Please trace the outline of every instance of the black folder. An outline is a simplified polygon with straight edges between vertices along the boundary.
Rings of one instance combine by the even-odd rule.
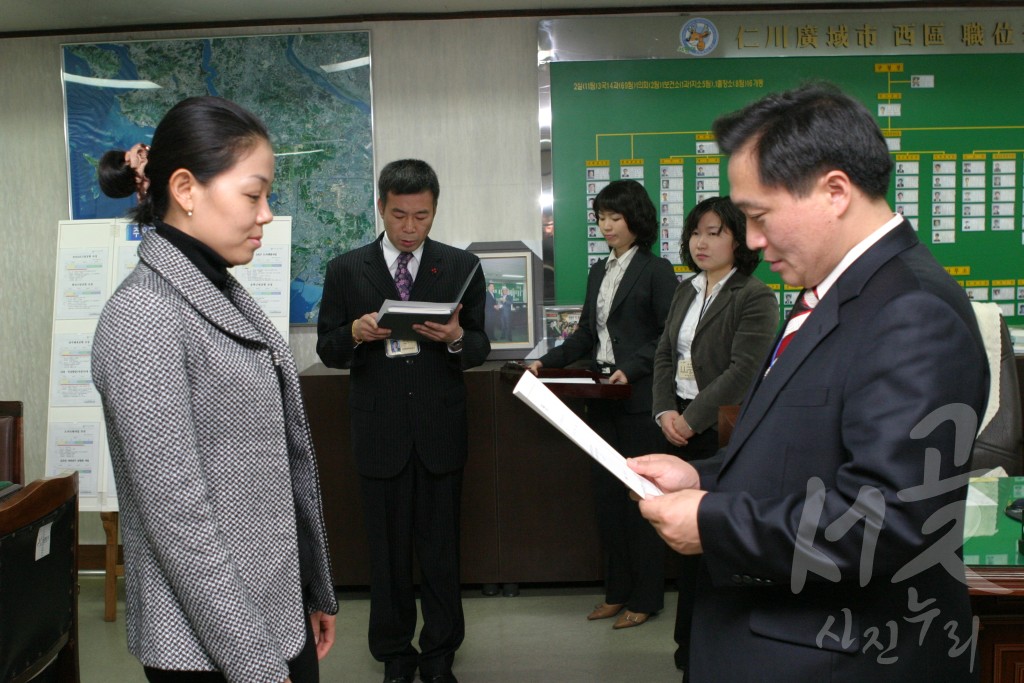
[[[478,261],[466,278],[455,300],[449,303],[417,301],[385,300],[378,314],[377,323],[379,327],[390,328],[392,339],[417,340],[420,336],[412,328],[412,324],[421,324],[427,321],[446,323],[462,299],[476,271],[481,266]]]

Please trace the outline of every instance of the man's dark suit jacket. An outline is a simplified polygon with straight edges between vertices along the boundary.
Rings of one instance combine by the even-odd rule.
[[[699,393],[684,412],[684,420],[697,433],[717,426],[718,406],[739,403],[748,390],[752,379],[767,353],[778,327],[779,309],[774,293],[758,279],[736,272],[728,279],[697,324],[690,352]],[[653,415],[676,409],[676,376],[679,331],[690,307],[698,293],[690,280],[678,286],[654,359]]]
[[[462,353],[451,353],[445,344],[421,338],[419,355],[399,358],[387,358],[384,340],[353,345],[351,322],[365,314],[378,311],[385,299],[400,299],[393,278],[387,267],[381,245],[382,236],[372,243],[332,259],[328,266],[319,317],[317,351],[325,366],[351,369],[350,402],[353,448],[360,475],[378,478],[394,477],[404,468],[414,448],[429,472],[444,473],[464,467],[467,455],[466,391],[462,371],[482,364],[491,346],[484,331],[484,276],[478,268],[464,296],[459,320],[465,334]],[[454,301],[471,269],[480,261],[475,255],[427,238],[409,300],[445,302]]]
[[[974,315],[965,294],[921,244],[906,221],[859,257],[827,292],[768,375],[748,395],[727,449],[697,466],[706,495],[699,504],[698,524],[704,552],[695,608],[691,666],[692,681],[968,681],[971,650],[971,613],[960,554],[968,457],[977,426],[970,418],[983,413],[988,382],[986,360]],[[866,532],[864,519],[849,517],[866,512],[879,523]],[[852,527],[846,530],[838,522],[845,514]],[[944,417],[965,415],[959,425]]]
[[[623,371],[632,387],[631,397],[624,402],[627,413],[649,412],[651,407],[653,358],[657,343],[663,329],[677,281],[671,263],[646,250],[638,249],[624,273],[614,296],[607,323],[617,368]],[[606,259],[601,259],[590,268],[584,305],[576,331],[559,346],[551,350],[540,359],[544,366],[560,368],[582,358],[594,359],[598,344],[597,321],[597,298],[605,273]]]

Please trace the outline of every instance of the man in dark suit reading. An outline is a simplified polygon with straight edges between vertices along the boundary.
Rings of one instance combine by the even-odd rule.
[[[728,446],[711,459],[691,464],[666,456],[645,456],[629,461],[634,470],[654,480],[667,495],[639,502],[642,513],[677,552],[702,555],[694,617],[690,681],[970,681],[978,627],[972,620],[961,554],[969,453],[986,400],[988,367],[969,299],[919,241],[912,226],[886,203],[892,162],[883,134],[864,106],[830,86],[812,85],[765,98],[716,121],[712,130],[726,155],[732,200],[747,214],[747,241],[786,282],[804,290],[748,394]]]
[[[463,467],[467,458],[466,396],[462,371],[482,364],[491,349],[484,328],[484,278],[478,267],[460,305],[446,323],[415,324],[415,339],[391,339],[391,330],[377,326],[376,314],[385,299],[454,302],[464,281],[479,262],[476,256],[428,238],[436,210],[440,186],[432,168],[421,160],[399,160],[386,165],[378,180],[378,207],[386,233],[370,244],[334,258],[328,266],[319,319],[317,353],[328,367],[351,368],[350,403],[353,451],[361,481],[371,563],[370,653],[385,664],[385,682],[413,682],[418,667],[423,682],[452,683],[453,656],[465,636],[459,577],[459,514]],[[412,644],[417,622],[411,559],[415,550],[421,572],[423,624],[417,650]]]

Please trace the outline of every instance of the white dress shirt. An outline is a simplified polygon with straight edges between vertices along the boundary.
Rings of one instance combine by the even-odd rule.
[[[614,365],[615,361],[613,347],[610,335],[607,328],[607,322],[611,307],[616,292],[624,274],[637,250],[637,246],[633,245],[622,257],[617,257],[614,252],[610,254],[605,265],[605,274],[599,289],[596,305],[597,320],[598,348],[596,356],[596,362]]]
[[[697,293],[690,305],[680,327],[677,339],[678,360],[691,359],[691,350],[696,328],[705,313],[717,296],[725,284],[738,269],[734,267],[717,283],[707,292],[707,276],[703,270],[688,282],[696,289]],[[675,386],[677,395],[684,399],[692,399],[697,396],[699,389],[695,379],[681,379],[677,373]]]

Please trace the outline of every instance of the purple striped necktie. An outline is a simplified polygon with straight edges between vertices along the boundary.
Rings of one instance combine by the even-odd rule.
[[[412,276],[408,268],[408,263],[412,256],[412,252],[401,252],[396,263],[395,284],[400,296],[401,300],[405,301],[409,300],[413,283]]]

